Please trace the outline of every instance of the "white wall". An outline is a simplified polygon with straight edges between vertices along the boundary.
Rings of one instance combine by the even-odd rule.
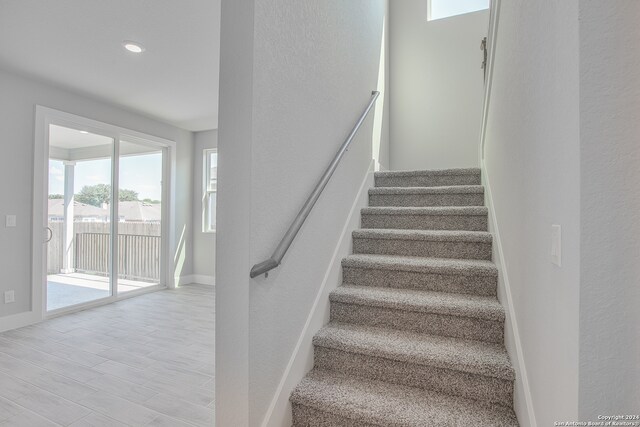
[[[486,141],[485,164],[501,240],[505,269],[500,286],[501,302],[507,302],[505,284],[509,284],[515,318],[508,326],[508,347],[516,368],[526,370],[518,374],[515,405],[522,425],[529,425],[526,410],[526,395],[522,382],[525,372],[528,378],[532,404],[538,426],[549,426],[555,421],[578,420],[578,377],[580,254],[579,82],[578,0],[555,2],[517,1],[502,1]],[[562,267],[553,266],[550,259],[551,224],[562,225]],[[514,321],[521,346],[524,366],[519,366],[513,333]]]
[[[391,0],[390,5],[390,49],[391,141],[390,150],[391,170],[452,168],[457,167],[478,167],[477,144],[481,121],[483,89],[483,74],[480,68],[483,56],[479,48],[481,39],[487,35],[488,21],[488,10],[427,22],[427,0]]]
[[[254,68],[254,145],[252,155],[252,213],[251,224],[252,262],[256,263],[268,258],[367,103],[373,90],[377,88],[384,6],[381,0],[334,0],[322,2],[301,2],[297,0],[256,0]],[[302,329],[327,268],[342,228],[371,159],[372,118],[369,118],[300,233],[280,267],[266,279],[258,278],[252,281],[250,293],[250,374],[252,381],[250,400],[250,425],[259,425],[273,396]]]
[[[640,408],[640,263],[640,79],[640,2],[633,0],[606,2],[594,0],[580,0],[580,120],[581,146],[580,160],[581,174],[581,234],[580,345],[580,419],[594,419],[600,414],[637,414]]]
[[[177,242],[185,260],[179,275],[190,275],[192,271],[191,256],[191,193],[192,176],[191,171],[193,142],[191,133],[103,103],[89,98],[15,75],[0,70],[0,121],[2,154],[0,158],[0,234],[0,296],[5,290],[15,289],[16,303],[8,305],[0,304],[0,317],[25,312],[31,310],[32,207],[33,187],[35,108],[37,104],[171,140],[177,141],[176,217],[176,238],[183,236],[183,242]],[[4,228],[4,218],[5,214],[16,214],[18,221],[16,228]]]
[[[389,170],[391,166],[390,161],[390,100],[391,96],[390,91],[390,41],[389,18],[390,0],[384,0],[385,11],[384,15],[380,53],[377,90],[381,93],[374,112],[374,126],[372,146],[372,155],[375,162],[374,166],[375,170]]]
[[[215,233],[207,232],[203,232],[203,198],[204,194],[203,179],[203,150],[217,147],[218,137],[218,130],[208,130],[194,133],[193,176],[193,268],[194,281],[198,283],[209,284],[213,283],[215,272]]]
[[[249,427],[249,271],[251,267],[250,252],[252,124],[253,94],[254,0],[240,1],[222,1],[221,18],[221,39],[218,147],[218,183],[216,253],[215,361],[216,365],[215,382],[215,410],[217,427]]]
[[[301,2],[297,0],[254,0],[232,5],[223,3],[219,148],[219,205],[216,272],[217,297],[216,396],[217,426],[257,426],[261,424],[278,387],[331,261],[333,252],[371,160],[373,117],[368,119],[279,268],[271,272],[268,278],[248,279],[251,265],[262,261],[269,256],[367,103],[378,83],[384,4],[382,0],[331,0],[323,2]],[[248,401],[248,420],[240,411],[245,410],[245,397]],[[248,349],[249,360],[242,357],[243,349]]]

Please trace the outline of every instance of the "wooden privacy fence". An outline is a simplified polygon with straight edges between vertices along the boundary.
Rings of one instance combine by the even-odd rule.
[[[160,224],[138,223],[120,223],[118,238],[118,278],[123,279],[158,282],[160,279],[161,237],[160,236]],[[74,251],[73,255],[75,271],[83,273],[108,276],[109,268],[110,238],[110,223],[74,223]],[[62,237],[62,223],[52,223],[48,224],[53,231],[53,238],[49,243],[48,274],[58,274],[62,267],[62,254],[64,243]]]

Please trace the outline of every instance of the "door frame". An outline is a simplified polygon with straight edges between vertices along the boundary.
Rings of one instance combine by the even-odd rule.
[[[32,306],[31,316],[34,322],[132,297],[166,288],[172,289],[176,286],[173,269],[171,250],[175,245],[175,209],[173,201],[175,192],[176,150],[176,142],[170,140],[42,106],[36,104],[35,127],[32,238]],[[117,275],[111,274],[110,285],[113,293],[108,297],[47,312],[46,307],[46,284],[47,268],[46,264],[45,225],[48,221],[47,208],[49,157],[49,125],[57,125],[89,132],[113,138],[114,142],[112,176],[112,188],[117,187],[119,176],[119,141],[123,139],[142,141],[146,144],[156,146],[163,150],[163,182],[162,195],[163,199],[161,232],[163,237],[161,248],[161,284],[117,295]],[[111,203],[111,238],[113,253],[118,254],[117,233],[118,203]],[[117,256],[112,256],[110,262],[111,272],[117,271]]]

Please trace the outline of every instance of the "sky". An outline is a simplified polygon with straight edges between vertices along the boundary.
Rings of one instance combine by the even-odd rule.
[[[120,188],[136,191],[139,195],[139,199],[161,200],[162,158],[161,152],[141,155],[120,157]],[[111,183],[111,159],[94,160],[78,162],[75,167],[75,175],[74,190],[76,194],[85,186]],[[64,194],[64,166],[61,161],[49,160],[49,194]]]
[[[438,19],[485,9],[489,8],[489,0],[430,0],[431,4],[431,19]]]

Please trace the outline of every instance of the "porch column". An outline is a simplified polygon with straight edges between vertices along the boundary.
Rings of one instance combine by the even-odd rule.
[[[74,263],[74,174],[76,162],[70,161],[64,161],[65,168],[64,189],[64,219],[62,237],[63,247],[62,274],[69,274],[75,272]]]

